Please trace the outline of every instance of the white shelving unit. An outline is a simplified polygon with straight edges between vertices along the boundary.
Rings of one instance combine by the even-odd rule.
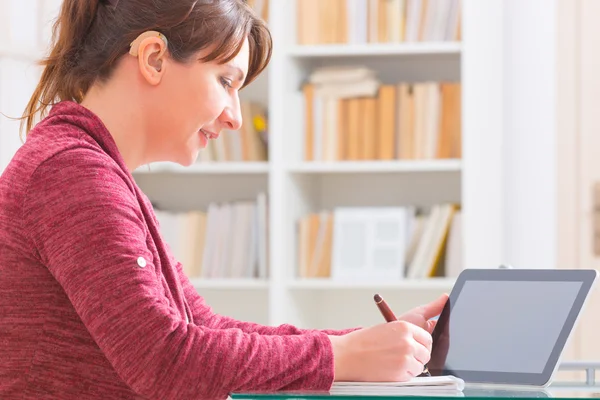
[[[500,249],[492,236],[501,234],[501,219],[490,217],[489,200],[501,193],[485,177],[497,175],[501,168],[500,149],[495,147],[494,136],[501,136],[501,130],[493,127],[495,121],[502,121],[501,108],[494,110],[494,104],[486,105],[491,93],[477,89],[500,71],[495,58],[477,54],[479,49],[495,42],[489,40],[503,33],[495,30],[498,23],[488,23],[499,4],[483,4],[468,0],[463,1],[463,37],[461,43],[408,43],[398,44],[298,46],[295,40],[295,1],[271,1],[270,24],[276,42],[272,61],[269,68],[270,164],[269,184],[271,207],[271,260],[269,321],[273,324],[289,323],[312,328],[340,328],[381,323],[381,317],[374,306],[372,298],[374,293],[383,294],[397,313],[433,299],[440,294],[451,291],[453,280],[445,278],[415,281],[407,280],[395,282],[338,282],[327,279],[310,279],[300,280],[296,278],[296,224],[299,218],[307,213],[340,206],[386,206],[410,204],[427,207],[436,203],[448,201],[462,203],[465,225],[463,249],[466,266],[495,267],[501,263]],[[384,82],[435,80],[461,81],[463,88],[463,158],[459,160],[337,162],[304,162],[303,157],[303,99],[300,86],[314,68],[334,65],[364,65],[377,71],[377,76]]]
[[[262,102],[269,110],[269,163],[206,163],[184,168],[166,162],[140,168],[134,174],[139,185],[152,200],[173,211],[204,209],[212,202],[225,202],[254,197],[261,192],[269,192],[269,276],[267,281],[225,280],[192,280],[198,291],[216,311],[236,318],[268,324],[290,323],[308,328],[339,328],[383,322],[371,298],[375,292],[382,293],[397,313],[428,301],[452,288],[452,279],[437,279],[413,281],[348,283],[325,280],[297,280],[295,227],[299,218],[309,212],[341,206],[431,205],[448,201],[460,203],[463,211],[463,267],[492,268],[520,257],[514,253],[505,244],[520,227],[513,223],[522,212],[515,204],[507,208],[510,198],[503,188],[530,161],[526,150],[535,151],[535,145],[524,141],[516,157],[507,157],[508,151],[522,144],[504,139],[508,121],[516,127],[523,120],[543,120],[550,110],[542,107],[532,110],[528,115],[511,113],[506,104],[505,91],[509,61],[528,64],[528,52],[513,50],[510,61],[505,55],[506,18],[504,0],[462,0],[462,39],[460,43],[412,43],[351,46],[339,45],[298,46],[295,39],[295,0],[270,1],[269,22],[275,46],[270,67],[258,80],[242,92],[241,97]],[[377,71],[378,78],[385,82],[433,80],[462,82],[462,159],[442,160],[399,162],[303,162],[303,98],[299,86],[317,66],[361,64]],[[35,47],[8,41],[0,47],[0,77],[3,59],[32,64],[43,53]],[[0,127],[0,162],[6,163],[15,147],[3,145],[4,136],[18,137],[17,125],[5,122]],[[529,228],[528,234],[551,238],[555,232],[537,228],[535,220],[522,219]],[[28,7],[38,5],[38,12],[46,16],[48,5],[55,6],[61,0],[27,0]],[[19,90],[24,94],[11,110],[22,110],[22,101],[28,96],[29,87]],[[540,219],[553,216],[554,211],[541,206],[537,215]],[[539,65],[552,62],[547,54],[534,54]],[[0,13],[0,31],[7,26],[7,13]],[[36,15],[31,18],[44,24],[47,39],[47,19]],[[546,180],[540,180],[537,187],[553,188]],[[512,13],[520,13],[518,3],[512,1]],[[511,93],[513,99],[520,97],[515,83]],[[10,0],[0,6],[18,3],[23,0]],[[526,194],[533,200],[536,195],[533,189]],[[552,171],[552,165],[544,165],[544,171]],[[13,97],[4,95],[4,104]],[[540,88],[546,81],[535,82]]]

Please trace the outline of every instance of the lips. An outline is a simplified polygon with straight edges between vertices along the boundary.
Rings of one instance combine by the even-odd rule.
[[[204,129],[199,130],[209,139],[216,139],[220,136],[219,135],[218,133],[211,132]]]

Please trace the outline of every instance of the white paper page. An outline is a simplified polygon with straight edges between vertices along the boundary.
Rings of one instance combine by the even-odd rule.
[[[359,390],[362,388],[396,389],[400,388],[409,389],[423,389],[425,388],[429,390],[455,390],[462,391],[464,388],[464,382],[462,379],[448,375],[446,376],[422,377],[416,377],[408,381],[396,382],[335,382],[332,386],[332,390],[338,390],[342,388],[348,389],[352,388]]]

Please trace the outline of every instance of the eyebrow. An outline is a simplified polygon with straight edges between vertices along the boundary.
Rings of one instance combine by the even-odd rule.
[[[237,72],[238,75],[237,79],[241,82],[243,82],[245,78],[243,71],[239,67],[231,65],[226,65],[227,68],[236,72]]]

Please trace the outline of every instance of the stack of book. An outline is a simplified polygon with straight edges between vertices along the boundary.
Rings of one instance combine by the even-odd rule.
[[[390,43],[436,41],[457,41],[461,40],[460,21],[460,0],[296,0],[297,8],[296,13],[297,43],[301,45],[330,44],[336,43],[341,44]]]
[[[457,82],[400,82],[396,84],[381,83],[372,70],[365,67],[325,67],[315,70],[303,87],[305,114],[304,159],[310,161],[441,159],[461,157],[461,84]]]
[[[268,274],[268,207],[266,193],[260,193],[255,200],[240,201],[219,204],[211,203],[206,210],[175,213],[171,211],[155,209],[160,226],[161,234],[170,247],[175,257],[182,265],[185,273],[189,278],[222,279],[226,278],[243,279],[266,279]]]

